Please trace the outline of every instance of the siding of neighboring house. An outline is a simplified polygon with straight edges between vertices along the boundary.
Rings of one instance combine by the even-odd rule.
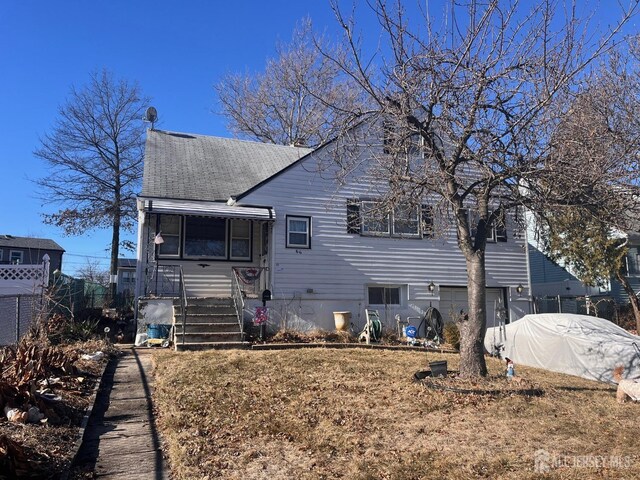
[[[308,327],[310,323],[331,328],[330,311],[335,310],[351,310],[357,322],[362,323],[367,302],[367,285],[401,286],[402,304],[385,309],[386,323],[390,325],[395,314],[420,316],[430,305],[439,307],[439,291],[429,293],[428,286],[431,281],[441,287],[467,287],[466,264],[452,231],[438,237],[417,239],[369,237],[347,233],[346,199],[372,197],[372,180],[366,177],[357,178],[337,190],[330,173],[317,173],[322,153],[309,156],[242,198],[244,204],[272,205],[276,212],[272,245],[272,272],[273,294],[279,301],[280,317],[293,318],[296,326]],[[515,295],[515,287],[520,284],[529,285],[525,238],[514,239],[511,235],[506,243],[488,243],[486,257],[487,287],[502,288],[509,306],[511,318],[518,318],[529,312],[528,295]],[[286,215],[311,217],[311,249],[286,248]],[[509,223],[506,230],[512,234],[515,226]]]
[[[626,262],[627,278],[631,286],[636,293],[640,292],[640,247],[636,246],[631,246],[628,250]],[[616,280],[612,278],[611,283],[611,296],[615,299],[616,303],[623,305],[629,303],[629,297],[620,283]]]

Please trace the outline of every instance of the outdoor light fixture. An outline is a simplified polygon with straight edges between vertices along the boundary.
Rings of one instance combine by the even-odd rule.
[[[524,290],[524,286],[521,284],[519,284],[516,288],[518,295],[522,295],[522,294]]]
[[[429,283],[428,288],[429,292],[432,293],[433,293],[436,287],[436,286],[433,281]]]
[[[164,243],[164,240],[162,236],[160,231],[159,233],[155,235],[154,242],[155,245],[160,245]]]

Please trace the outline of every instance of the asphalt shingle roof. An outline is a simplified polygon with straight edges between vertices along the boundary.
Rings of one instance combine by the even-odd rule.
[[[5,247],[26,248],[40,250],[48,250],[65,251],[61,246],[54,241],[50,239],[26,237],[20,237],[7,234],[0,234],[0,247]]]
[[[210,136],[154,130],[148,130],[146,139],[143,185],[141,195],[147,197],[193,200],[226,201],[229,197],[241,194],[274,175],[310,152],[310,149],[269,144]]]

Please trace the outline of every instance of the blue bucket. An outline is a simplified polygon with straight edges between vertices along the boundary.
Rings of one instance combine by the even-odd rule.
[[[147,339],[164,339],[169,337],[170,325],[156,324],[148,324],[147,327]]]

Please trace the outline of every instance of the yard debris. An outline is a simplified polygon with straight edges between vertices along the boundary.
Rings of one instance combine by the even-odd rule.
[[[84,360],[96,361],[100,361],[104,359],[105,354],[101,351],[98,351],[92,354],[84,354],[80,357]]]
[[[23,411],[18,408],[12,408],[7,405],[4,409],[5,415],[8,421],[16,423],[26,423],[28,418],[28,413]]]

